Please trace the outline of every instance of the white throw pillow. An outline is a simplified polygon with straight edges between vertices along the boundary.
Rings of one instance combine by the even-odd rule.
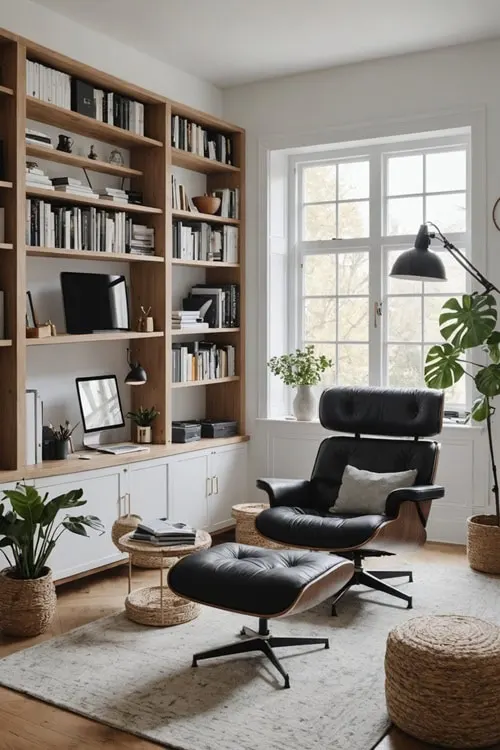
[[[336,503],[328,510],[333,513],[378,514],[384,514],[387,496],[395,489],[413,486],[418,472],[414,469],[400,472],[386,473],[377,473],[359,469],[348,464],[344,471]]]

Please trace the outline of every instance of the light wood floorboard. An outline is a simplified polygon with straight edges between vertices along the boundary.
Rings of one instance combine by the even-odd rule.
[[[144,750],[158,748],[157,744],[146,741],[6,689],[0,687],[0,750],[100,750],[111,747],[117,750]],[[126,567],[121,567],[58,587],[58,603],[56,616],[49,632],[36,638],[17,640],[0,636],[0,658],[95,620],[121,611],[127,587]],[[449,545],[429,544],[415,555],[415,559],[461,565],[466,565],[464,548]],[[430,746],[412,739],[394,728],[375,750],[430,750]],[[134,569],[134,583],[138,586],[157,582],[158,572]],[[370,567],[388,567],[388,558],[370,562]],[[390,568],[397,568],[397,558],[391,558]]]

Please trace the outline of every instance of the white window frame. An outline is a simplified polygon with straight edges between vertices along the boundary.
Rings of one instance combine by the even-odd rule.
[[[368,251],[370,256],[369,301],[369,384],[374,385],[384,385],[387,381],[387,315],[382,314],[380,319],[375,313],[375,304],[382,303],[382,311],[387,307],[387,275],[386,260],[388,251],[413,247],[417,226],[413,235],[390,236],[383,233],[386,222],[387,190],[387,161],[389,157],[415,152],[419,154],[432,151],[465,150],[467,161],[466,206],[466,233],[445,233],[448,239],[459,247],[463,247],[474,263],[474,258],[471,249],[471,134],[440,135],[438,130],[433,136],[404,140],[387,138],[383,143],[365,146],[361,144],[355,148],[332,148],[322,151],[298,153],[289,156],[289,222],[288,313],[289,325],[287,342],[290,351],[302,345],[303,314],[302,259],[307,254],[327,254],[345,252]],[[370,160],[370,209],[369,238],[323,241],[302,241],[301,236],[303,208],[302,193],[302,169],[315,163],[336,163],[366,159]],[[472,402],[473,390],[469,377],[466,386],[466,409]],[[436,239],[431,247],[435,251],[442,251],[442,245]],[[439,217],[423,215],[425,219],[439,224]],[[467,292],[471,290],[471,278],[466,275]],[[447,408],[464,408],[463,404],[455,405],[448,403]],[[419,195],[425,195],[425,178],[422,191]],[[450,295],[443,293],[443,301]],[[425,324],[422,315],[422,329]]]

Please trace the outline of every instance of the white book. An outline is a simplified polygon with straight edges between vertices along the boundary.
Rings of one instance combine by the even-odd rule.
[[[26,390],[26,444],[25,448],[27,465],[32,465],[36,463],[36,390]]]
[[[38,464],[42,463],[43,441],[43,404],[39,392],[35,390],[35,462]]]

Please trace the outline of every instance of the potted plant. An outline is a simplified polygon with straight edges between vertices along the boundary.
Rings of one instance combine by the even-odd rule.
[[[285,385],[296,387],[297,392],[293,402],[294,415],[298,421],[311,421],[317,415],[316,400],[312,388],[320,383],[323,372],[333,366],[333,361],[323,355],[315,355],[313,345],[307,345],[304,350],[296,349],[293,353],[271,358],[268,363],[271,372],[281,378]]]
[[[62,460],[68,457],[71,436],[79,423],[72,427],[69,421],[67,419],[63,427],[61,424],[57,430],[50,424],[47,426],[52,430],[54,441],[54,458],[57,460]]]
[[[150,408],[144,408],[141,406],[135,411],[128,412],[127,417],[135,423],[137,427],[137,434],[136,439],[137,443],[146,444],[152,443],[152,425],[159,413],[154,406]]]
[[[104,534],[104,526],[96,516],[76,516],[66,515],[61,520],[58,516],[59,511],[77,508],[87,503],[82,498],[83,490],[77,489],[48,500],[48,492],[42,497],[34,487],[21,484],[14,490],[5,491],[4,495],[10,502],[12,510],[7,510],[4,504],[0,503],[0,551],[7,561],[8,567],[0,571],[0,630],[9,635],[22,636],[34,636],[46,631],[50,625],[56,608],[56,595],[48,560],[58,540],[65,531],[87,537],[87,527]]]
[[[478,571],[500,574],[500,510],[499,491],[492,430],[492,418],[495,412],[492,400],[500,394],[500,331],[495,330],[497,321],[497,305],[494,297],[490,294],[463,295],[462,300],[451,298],[443,306],[439,321],[441,334],[447,343],[431,347],[427,356],[425,368],[425,380],[428,387],[449,388],[465,376],[471,377],[480,396],[473,403],[471,414],[474,420],[486,423],[493,479],[493,492],[496,514],[474,516],[468,519],[467,551],[470,566]],[[478,346],[483,352],[483,357],[467,353]],[[484,363],[476,362],[477,358],[484,359]]]

